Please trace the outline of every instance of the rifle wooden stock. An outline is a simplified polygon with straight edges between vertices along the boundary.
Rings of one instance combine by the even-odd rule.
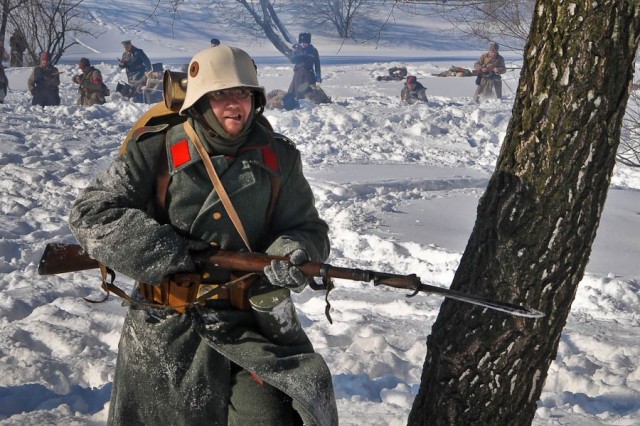
[[[86,253],[82,247],[76,244],[54,243],[49,243],[45,248],[37,270],[40,275],[50,275],[99,268],[99,262],[93,259]]]
[[[449,289],[423,284],[415,274],[405,275],[393,274],[353,268],[342,268],[323,263],[309,261],[297,267],[308,277],[322,277],[326,282],[322,284],[311,284],[314,290],[329,289],[328,280],[332,278],[368,282],[373,281],[374,285],[383,285],[413,291],[409,296],[413,296],[420,292],[438,294],[445,297],[518,316],[533,318],[539,318],[545,315],[541,312],[520,305],[492,300],[478,295],[465,293]],[[40,275],[48,275],[99,268],[99,262],[93,259],[77,244],[51,243],[46,247],[39,265],[38,271]],[[212,267],[239,273],[262,273],[265,267],[275,260],[288,260],[287,257],[266,255],[261,253],[234,252],[222,250],[216,250],[195,257],[194,261],[202,264],[207,269]]]

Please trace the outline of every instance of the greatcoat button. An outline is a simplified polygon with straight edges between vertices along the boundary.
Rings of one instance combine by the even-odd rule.
[[[222,214],[219,212],[214,212],[212,216],[214,220],[218,220],[222,218]]]

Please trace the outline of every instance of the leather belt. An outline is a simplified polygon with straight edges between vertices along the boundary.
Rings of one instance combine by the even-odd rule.
[[[227,287],[214,284],[209,284],[201,283],[202,277],[198,274],[174,274],[163,279],[159,285],[153,285],[140,282],[139,287],[140,295],[150,302],[168,307],[174,309],[179,312],[183,313],[190,307],[197,303],[202,306],[206,305],[208,301],[229,301],[230,297],[230,292]],[[213,303],[216,307],[221,304]]]

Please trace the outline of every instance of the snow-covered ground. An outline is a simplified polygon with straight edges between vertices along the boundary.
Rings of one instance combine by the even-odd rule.
[[[474,104],[470,97],[475,87],[472,78],[441,78],[430,76],[452,65],[471,66],[471,60],[460,60],[467,47],[461,44],[451,52],[396,49],[397,60],[389,61],[392,50],[367,49],[366,55],[387,57],[376,63],[323,65],[323,89],[334,99],[331,105],[315,106],[305,102],[298,111],[267,110],[266,115],[277,130],[294,140],[301,152],[320,212],[331,227],[332,252],[329,264],[417,275],[425,283],[448,288],[474,223],[476,204],[493,169],[510,116],[519,71],[509,71],[505,77],[505,99]],[[62,64],[61,107],[33,108],[25,85],[30,69],[8,69],[12,89],[0,110],[0,248],[0,425],[105,425],[121,324],[125,311],[117,298],[96,306],[85,303],[81,296],[98,296],[99,278],[95,271],[43,277],[37,275],[38,260],[47,241],[74,242],[67,225],[68,210],[81,189],[113,160],[126,132],[148,106],[129,103],[115,94],[115,84],[126,77],[110,62],[113,51],[93,41],[92,58],[114,94],[104,106],[76,107],[75,66]],[[581,283],[539,404],[534,425],[640,425],[640,276],[638,231],[640,227],[640,171],[618,165],[586,275]],[[295,298],[301,320],[317,351],[325,357],[333,374],[341,425],[404,425],[420,382],[428,335],[442,299],[422,294],[408,300],[402,291],[340,280],[331,295],[333,326],[324,318],[324,295],[307,289]],[[406,65],[428,88],[429,104],[410,107],[399,103],[400,82],[377,82],[374,77],[397,65]],[[263,48],[227,34],[227,39],[257,55],[260,82],[269,90],[287,88],[292,75],[291,66],[261,63]],[[168,31],[147,29],[134,34],[148,43],[156,57],[172,58],[171,44],[165,42],[166,52],[158,47]],[[120,1],[105,2],[94,15],[100,22],[122,21],[124,14],[115,14]],[[132,27],[122,24],[103,37],[109,41],[131,38]],[[192,47],[216,34],[185,32],[185,46]],[[315,43],[321,52],[338,52],[339,42],[321,38]],[[402,57],[426,56],[443,59],[403,62]],[[133,1],[144,12],[154,2]],[[119,283],[128,289],[132,282],[119,274]],[[416,26],[405,26],[405,31],[419,32]]]

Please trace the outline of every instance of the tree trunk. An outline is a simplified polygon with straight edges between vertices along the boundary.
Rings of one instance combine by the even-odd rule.
[[[539,0],[536,6],[511,119],[495,171],[479,204],[475,226],[453,281],[451,288],[540,309],[546,316],[538,320],[513,317],[451,301],[444,301],[427,343],[427,352],[420,389],[409,417],[409,425],[527,425],[532,422],[550,363],[555,359],[559,340],[579,283],[583,277],[606,197],[615,160],[640,31],[640,7],[637,1],[559,2],[552,0]]]

